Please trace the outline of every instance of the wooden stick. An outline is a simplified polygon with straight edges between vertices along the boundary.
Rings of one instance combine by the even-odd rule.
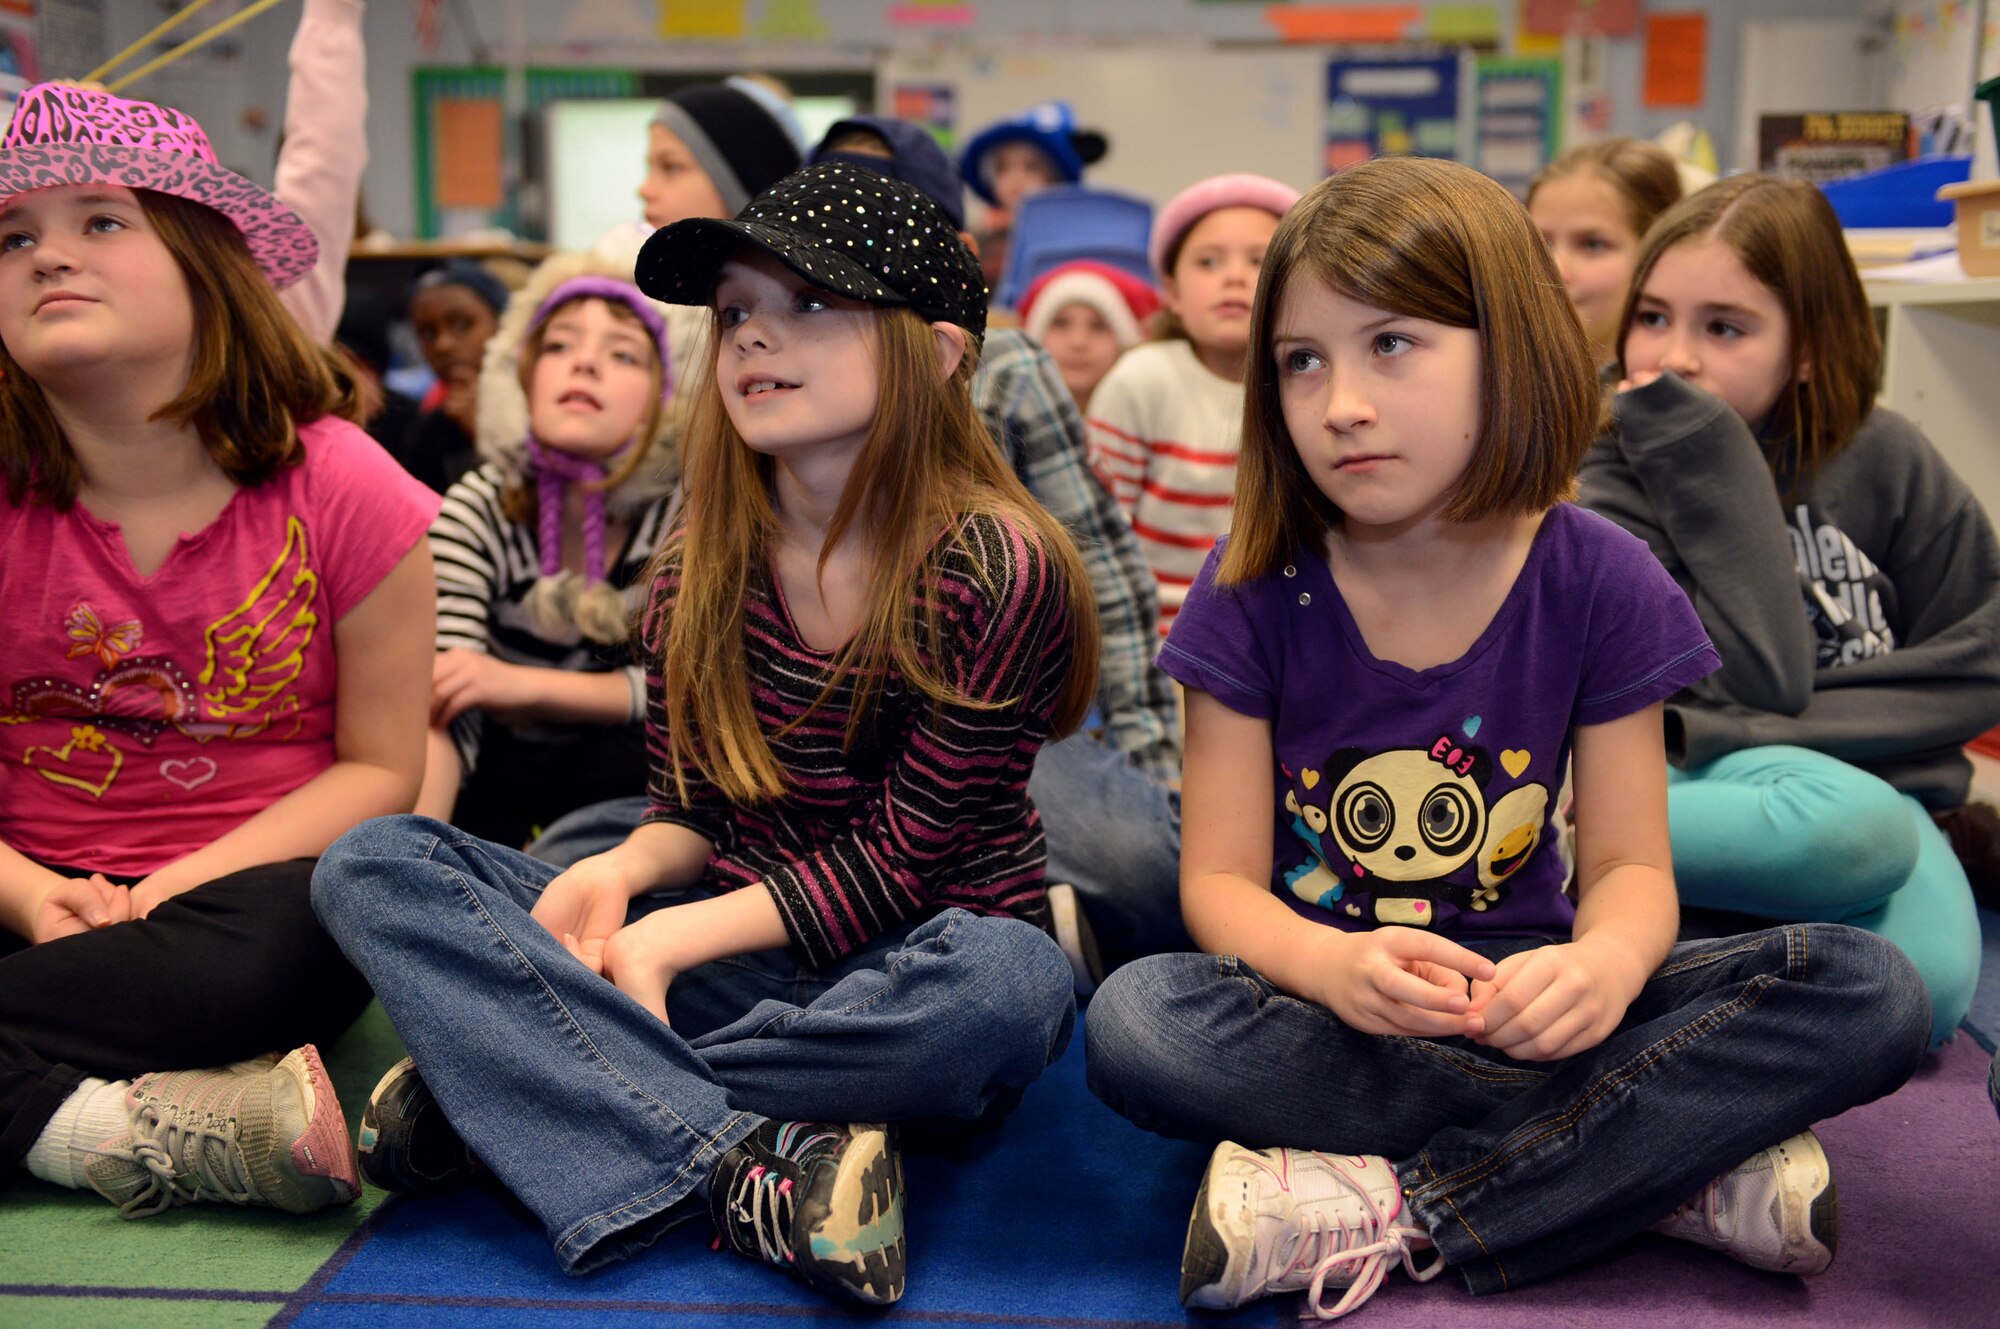
[[[82,77],[80,82],[89,83],[102,80],[115,68],[147,47],[165,33],[209,4],[212,0],[196,0],[173,14],[133,44]]]
[[[116,93],[160,68],[172,62],[278,4],[284,0],[257,0],[236,14],[211,27],[177,47],[157,57],[108,85],[107,91]]]

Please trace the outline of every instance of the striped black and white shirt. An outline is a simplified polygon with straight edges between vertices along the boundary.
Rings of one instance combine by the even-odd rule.
[[[572,632],[557,641],[540,634],[529,622],[522,603],[542,574],[535,528],[509,520],[502,508],[504,473],[490,463],[477,468],[449,487],[429,536],[438,592],[438,651],[457,648],[484,652],[506,663],[579,672],[625,670],[636,688],[644,677],[627,644],[603,645]],[[629,611],[636,611],[643,597],[638,581],[666,527],[671,496],[661,498],[642,511],[605,574],[609,583],[624,593]],[[453,739],[467,775],[476,767],[481,727],[479,711],[464,712],[453,724]],[[577,726],[539,725],[522,736],[561,742]]]

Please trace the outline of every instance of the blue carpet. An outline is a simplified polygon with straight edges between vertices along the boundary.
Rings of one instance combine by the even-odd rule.
[[[1081,1028],[1069,1049],[1002,1126],[953,1155],[917,1151],[906,1155],[911,1255],[910,1292],[889,1316],[843,1310],[775,1271],[709,1248],[706,1222],[687,1224],[638,1257],[579,1279],[561,1274],[537,1222],[507,1198],[487,1191],[386,1202],[271,1323],[308,1329],[470,1329],[666,1323],[687,1329],[732,1326],[1084,1326],[1088,1329],[1291,1324],[1298,1303],[1265,1302],[1228,1317],[1190,1316],[1177,1304],[1177,1267],[1190,1201],[1207,1151],[1146,1135],[1114,1115],[1084,1088]],[[2000,1032],[2000,912],[1980,910],[1985,956],[1981,985],[1963,1036],[1900,1093],[1821,1128],[1843,1164],[1842,1193],[1851,1243],[1829,1275],[1805,1283],[1756,1273],[1681,1244],[1643,1239],[1618,1256],[1509,1297],[1473,1302],[1449,1275],[1425,1290],[1396,1286],[1365,1317],[1377,1326],[1673,1325],[1688,1307],[1662,1289],[1700,1290],[1702,1319],[1720,1326],[1952,1323],[2000,1256],[2000,1208],[1986,1190],[2000,1163],[2000,1139],[1984,1094],[1986,1056]],[[1922,1230],[1934,1199],[1968,1188],[1947,1203],[1984,1236],[1927,1256],[1929,1275],[1911,1282],[1912,1254],[1888,1248]]]
[[[508,1200],[489,1192],[387,1202],[270,1324],[318,1329],[571,1329],[651,1323],[691,1329],[731,1326],[1013,1326],[1019,1329],[1154,1329],[1295,1324],[1296,1298],[1262,1302],[1226,1318],[1183,1313],[1176,1300],[1177,1265],[1189,1205],[1206,1151],[1149,1137],[1117,1119],[1084,1090],[1080,1039],[1034,1089],[1003,1128],[961,1157],[908,1156],[911,1285],[904,1303],[886,1315],[844,1311],[771,1269],[708,1248],[706,1222],[687,1224],[638,1257],[579,1279],[560,1274],[536,1223]],[[2000,1136],[1984,1091],[1987,1056],[1964,1037],[1928,1061],[1904,1090],[1819,1127],[1840,1169],[1845,1242],[1833,1270],[1810,1281],[1763,1274],[1687,1244],[1643,1237],[1610,1257],[1506,1296],[1473,1300],[1450,1274],[1423,1288],[1397,1274],[1357,1322],[1380,1329],[1546,1329],[1672,1329],[1691,1322],[1726,1329],[1989,1323],[1991,1269],[2000,1266]]]
[[[1084,1086],[1081,1028],[1069,1049],[1001,1126],[954,1154],[906,1152],[911,1277],[908,1292],[891,1317],[898,1324],[1148,1326],[1189,1324],[1177,1300],[1178,1264],[1190,1203],[1208,1151],[1141,1133],[1101,1105]],[[303,1309],[278,1321],[308,1329],[418,1326],[552,1326],[586,1310],[593,1325],[665,1320],[678,1326],[849,1326],[881,1317],[832,1307],[822,1296],[774,1270],[711,1248],[707,1222],[685,1224],[644,1254],[578,1279],[560,1273],[540,1226],[525,1210],[487,1191],[445,1197],[392,1200],[294,1303]],[[1273,1306],[1202,1320],[1220,1325],[1273,1323]]]

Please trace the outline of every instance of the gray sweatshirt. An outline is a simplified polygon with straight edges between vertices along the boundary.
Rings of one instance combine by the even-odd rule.
[[[1761,445],[1730,406],[1669,374],[1616,400],[1617,429],[1594,444],[1581,470],[1581,502],[1643,538],[1689,596],[1722,657],[1723,668],[1672,699],[1667,706],[1667,749],[1675,763],[1694,767],[1746,748],[1786,743],[1833,755],[1873,773],[1936,810],[1966,799],[1972,772],[1961,745],[2000,722],[2000,547],[1981,505],[1917,429],[1896,413],[1878,407],[1810,483],[1789,495],[1774,482]]]

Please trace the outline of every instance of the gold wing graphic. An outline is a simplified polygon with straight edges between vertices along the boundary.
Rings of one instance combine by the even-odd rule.
[[[198,680],[203,719],[230,721],[226,736],[239,739],[260,733],[278,719],[299,711],[299,698],[286,694],[304,669],[305,653],[319,623],[315,608],[320,580],[311,568],[305,530],[298,517],[287,518],[285,546],[272,566],[241,604],[205,629],[206,661]]]

